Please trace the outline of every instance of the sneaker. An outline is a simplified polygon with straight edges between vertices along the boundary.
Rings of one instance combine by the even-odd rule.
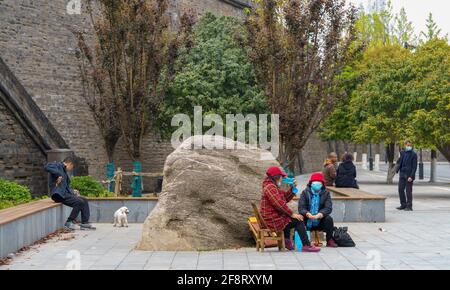
[[[90,224],[86,223],[86,224],[81,223],[80,226],[80,230],[96,230],[96,228]]]
[[[312,246],[303,246],[302,248],[302,252],[319,252],[320,250],[321,249],[317,247],[310,245]]]
[[[396,208],[398,210],[404,210],[407,208],[402,206],[401,206]]]
[[[68,231],[75,231],[76,229],[76,227],[74,223],[73,222],[69,222],[69,221],[64,224],[64,229]]]
[[[410,207],[408,207],[403,210],[405,211],[412,211],[414,210]]]
[[[289,239],[285,239],[285,245],[286,249],[290,251],[294,250],[294,246],[291,240]]]
[[[329,239],[331,240],[327,241],[327,245],[325,246],[333,248],[337,248],[338,246],[334,240],[333,239]]]

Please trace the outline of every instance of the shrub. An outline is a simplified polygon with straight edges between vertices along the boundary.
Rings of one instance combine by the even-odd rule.
[[[29,189],[26,187],[13,182],[2,179],[0,179],[0,210],[5,208],[10,207],[29,202],[32,200],[32,197]]]
[[[113,196],[114,194],[107,191],[102,185],[102,184],[95,180],[93,177],[89,176],[76,176],[78,177],[73,177],[71,180],[71,187],[74,189],[78,190],[82,196],[91,197],[106,197]]]

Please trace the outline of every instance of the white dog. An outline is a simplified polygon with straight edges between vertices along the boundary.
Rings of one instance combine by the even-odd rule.
[[[129,214],[130,210],[126,207],[121,207],[115,212],[114,217],[114,227],[118,226],[118,225],[122,227],[128,227],[127,214]]]

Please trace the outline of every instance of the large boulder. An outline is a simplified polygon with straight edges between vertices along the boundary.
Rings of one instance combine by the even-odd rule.
[[[142,237],[138,247],[142,250],[210,250],[240,247],[251,245],[251,237],[247,223],[248,216],[253,216],[251,202],[259,203],[261,196],[261,186],[267,167],[279,165],[268,151],[256,148],[231,150],[231,149],[191,149],[191,143],[202,140],[200,136],[195,136],[182,143],[166,160],[164,168],[164,178],[163,187],[158,203],[144,223]],[[203,144],[207,148],[211,148],[212,142],[221,143],[225,142],[239,146],[244,145],[222,137],[203,136]]]

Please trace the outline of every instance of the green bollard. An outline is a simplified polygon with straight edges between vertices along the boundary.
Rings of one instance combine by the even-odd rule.
[[[132,183],[132,196],[135,197],[142,197],[142,176],[133,176]],[[133,163],[133,171],[137,173],[141,173],[142,171],[142,166],[141,162],[137,161],[136,161],[134,162]]]
[[[115,183],[113,180],[115,173],[115,166],[114,162],[109,162],[111,163],[107,163],[106,168],[106,174],[107,180],[108,180],[112,181],[108,184],[108,191],[110,192],[114,192],[115,184]]]

